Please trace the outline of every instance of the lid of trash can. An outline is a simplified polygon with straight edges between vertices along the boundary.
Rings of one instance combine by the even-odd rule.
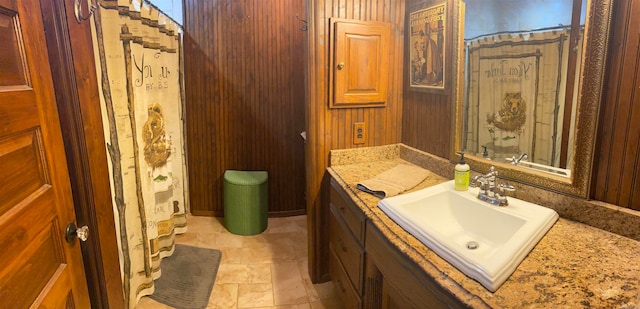
[[[224,174],[224,179],[228,182],[232,184],[239,185],[256,185],[264,183],[268,179],[268,175],[266,171],[244,171],[230,170],[226,170]]]

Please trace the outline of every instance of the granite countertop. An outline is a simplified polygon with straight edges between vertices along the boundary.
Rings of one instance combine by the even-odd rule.
[[[640,308],[640,242],[584,224],[560,218],[523,261],[505,283],[493,294],[477,282],[468,277],[444,260],[399,226],[376,206],[380,199],[356,189],[356,183],[368,179],[399,164],[414,164],[395,155],[384,152],[371,155],[354,161],[344,160],[345,156],[335,156],[328,171],[331,175],[372,222],[395,246],[423,269],[441,285],[464,303],[475,308]],[[447,181],[445,177],[432,173],[420,184],[408,192],[417,190]]]

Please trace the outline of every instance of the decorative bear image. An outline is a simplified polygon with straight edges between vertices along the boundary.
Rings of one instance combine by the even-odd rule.
[[[504,131],[519,133],[526,122],[526,102],[522,97],[520,92],[506,92],[502,104],[501,108],[498,112],[498,115],[494,114],[487,116],[487,124],[492,124],[496,127]]]
[[[153,168],[157,168],[165,165],[171,153],[171,142],[166,140],[165,132],[164,119],[161,105],[157,103],[149,105],[148,110],[148,119],[143,126],[142,135],[144,143],[144,157],[146,162]]]

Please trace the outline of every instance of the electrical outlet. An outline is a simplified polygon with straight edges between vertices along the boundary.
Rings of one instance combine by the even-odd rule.
[[[353,130],[353,144],[364,144],[366,140],[365,122],[358,122],[354,123]]]

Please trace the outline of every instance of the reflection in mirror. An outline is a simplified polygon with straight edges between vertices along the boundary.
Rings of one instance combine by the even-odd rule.
[[[569,52],[565,79],[553,77],[567,87],[557,87],[557,94],[552,92],[555,99],[564,88],[565,100],[558,99],[553,118],[563,126],[554,129],[552,125],[535,124],[536,131],[527,127],[535,115],[537,120],[543,109],[537,102],[549,99],[538,94],[538,90],[546,83],[541,82],[532,86],[535,95],[523,93],[525,89],[504,87],[499,78],[489,84],[472,85],[470,77],[466,82],[472,90],[473,86],[479,94],[486,93],[486,87],[503,91],[498,95],[492,94],[495,99],[494,108],[483,115],[471,114],[470,92],[465,85],[465,76],[477,75],[483,72],[474,72],[466,61],[462,31],[470,29],[471,17],[457,21],[460,27],[456,37],[458,71],[455,98],[455,132],[451,156],[452,162],[457,162],[458,157],[455,153],[466,148],[470,155],[465,155],[465,159],[475,172],[485,173],[494,165],[499,171],[502,178],[517,181],[521,183],[584,198],[588,198],[596,135],[596,126],[602,91],[609,39],[613,0],[576,0],[572,2],[569,47],[562,46],[564,52]],[[485,126],[489,119],[494,127],[498,128],[496,121],[507,132],[525,134],[531,133],[530,142],[535,141],[535,148],[523,150],[525,146],[518,144],[519,155],[507,153],[508,161],[519,161],[517,166],[505,162],[504,154],[495,155],[496,145],[491,149],[487,147],[488,157],[503,158],[494,160],[482,158],[484,149],[480,146],[488,141],[477,141],[478,149],[469,148],[469,128],[473,129],[472,122],[467,119],[477,118],[477,132],[488,130]],[[513,19],[525,19],[517,16],[549,16],[563,9],[549,8],[543,13],[534,13],[529,4],[543,3],[539,0],[529,0],[514,6],[527,14],[516,15],[515,11],[503,12],[498,7],[490,5],[494,0],[479,1],[493,10],[483,11],[492,16],[480,23],[485,24],[497,17],[504,24]],[[560,152],[559,167],[535,162],[542,147],[538,141],[540,136],[558,140],[558,135],[562,136],[555,146]],[[494,71],[489,64],[489,70],[484,70],[484,76],[502,75],[507,82],[513,82],[510,74],[524,76],[524,69],[519,71],[517,64],[513,70],[508,66],[498,66]],[[523,121],[506,113],[517,115],[517,107],[513,113],[504,99],[514,97],[517,106],[517,95],[510,95],[506,92],[519,92],[523,99],[526,113]],[[539,35],[535,32],[528,35],[518,33],[516,41],[502,44],[511,45],[512,54],[523,53],[515,43],[524,41],[531,42]],[[534,63],[527,73],[530,77],[536,74],[547,74],[546,69],[538,63],[536,56]],[[465,7],[471,0],[464,0],[462,15],[479,15],[474,12],[481,9]],[[509,142],[519,135],[495,135],[502,142]],[[566,20],[552,27],[560,26],[555,33],[566,33]],[[558,58],[554,71],[564,71]],[[502,1],[496,5],[508,7],[512,1]],[[552,173],[552,169],[567,170],[563,173]],[[507,36],[514,37],[510,32],[502,33],[503,40]],[[501,39],[498,32],[489,41]],[[520,132],[511,128],[519,126],[525,129]],[[536,54],[545,51],[541,48],[531,53]],[[519,157],[528,150],[527,159]],[[584,22],[580,22],[580,15],[585,15]],[[578,60],[572,61],[572,52]],[[484,57],[490,60],[493,56],[489,55]],[[547,131],[540,131],[548,125]],[[497,32],[511,31],[501,29]],[[470,73],[465,74],[462,67]],[[501,147],[510,147],[504,143]],[[518,20],[517,24],[526,23]],[[545,1],[555,3],[559,1]]]
[[[486,159],[508,163],[562,176],[569,177],[571,164],[579,84],[586,9],[586,0],[566,0],[556,1],[534,0],[464,0],[466,8],[464,34],[464,80],[462,113],[463,121],[459,147],[466,152]]]

